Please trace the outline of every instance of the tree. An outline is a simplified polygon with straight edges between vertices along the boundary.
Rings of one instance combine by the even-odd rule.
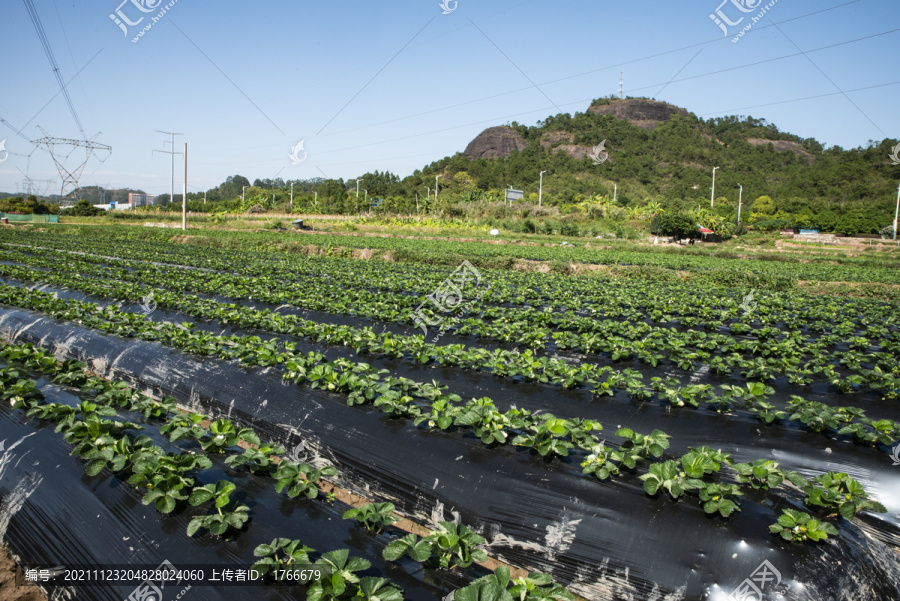
[[[776,211],[774,201],[768,196],[764,195],[759,197],[752,203],[751,212],[769,215],[774,215]]]
[[[696,223],[693,218],[689,215],[681,213],[664,213],[657,216],[651,226],[651,231],[660,234],[673,236],[676,240],[684,236],[691,238],[696,238],[699,234],[699,230]]]
[[[76,216],[94,216],[107,213],[106,211],[95,207],[87,200],[80,200],[70,209],[71,213]]]

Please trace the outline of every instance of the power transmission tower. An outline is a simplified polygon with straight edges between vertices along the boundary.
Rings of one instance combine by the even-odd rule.
[[[172,176],[171,183],[171,190],[169,202],[174,202],[174,158],[176,154],[182,154],[184,153],[174,151],[174,136],[179,135],[184,135],[181,133],[171,132],[167,132],[159,130],[155,130],[159,133],[163,133],[171,136],[171,141],[172,151],[160,150],[153,150],[153,152],[159,152],[169,154],[171,154],[172,160],[171,158],[172,163],[171,172]]]
[[[62,180],[60,196],[60,201],[64,196],[64,191],[67,184],[73,184],[75,189],[79,189],[79,179],[92,154],[99,151],[104,151],[111,154],[111,147],[94,141],[100,132],[90,139],[86,140],[75,140],[51,137],[44,129],[39,126],[38,127],[46,136],[31,143],[40,146],[46,146],[57,168]],[[85,152],[85,159],[70,169],[65,166],[65,162],[77,148],[83,148]],[[71,146],[72,150],[61,159],[57,156],[56,148],[60,146]],[[100,161],[105,162],[109,155],[105,158]]]
[[[56,180],[45,180],[30,178],[26,172],[22,172],[17,166],[17,168],[24,177],[20,184],[23,194],[28,195],[33,195],[39,198],[45,196],[48,189]],[[39,187],[39,183],[44,185]]]

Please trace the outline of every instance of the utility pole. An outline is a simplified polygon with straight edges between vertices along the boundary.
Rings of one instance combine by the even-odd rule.
[[[716,170],[720,167],[714,167],[713,169],[712,180],[711,203],[711,208],[713,208],[714,201],[715,181],[715,174]]]
[[[541,171],[540,173],[540,177],[539,198],[539,208],[541,207],[542,203],[542,177],[545,172],[546,174],[546,171]]]
[[[897,236],[898,222],[898,216],[900,216],[900,186],[898,186],[898,194],[897,207],[895,211],[895,219],[893,225],[893,240],[896,240]]]
[[[314,206],[317,212],[317,191],[314,191],[314,196],[315,194],[314,201]]]
[[[293,190],[294,182],[291,183],[290,202],[290,209],[292,213],[293,207]]]
[[[184,166],[183,194],[182,213],[183,220],[182,221],[182,228],[184,232],[186,229],[186,213],[187,175],[187,143],[185,143],[183,152]]]
[[[613,203],[615,204],[616,203],[617,195],[617,183],[614,183],[614,199]]]
[[[438,178],[440,177],[444,177],[441,175],[436,175],[435,178],[435,205],[437,200],[438,194]]]
[[[205,191],[204,194],[204,205],[206,204],[207,198],[207,191]]]
[[[174,136],[179,135],[183,135],[182,133],[161,131],[162,130],[155,130],[159,133],[167,134],[171,136],[171,141],[172,151],[158,150],[153,150],[153,152],[158,152],[171,154],[171,185],[169,202],[174,202],[174,158],[175,154],[182,154],[174,152]]]
[[[739,194],[739,199],[738,220],[738,225],[740,225],[741,204],[742,200],[742,186],[743,185],[739,184],[740,189]]]
[[[245,195],[244,193],[247,186],[242,186],[242,206],[244,203]]]

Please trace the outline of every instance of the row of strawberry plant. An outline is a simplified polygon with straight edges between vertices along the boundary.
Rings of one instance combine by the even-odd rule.
[[[597,441],[591,432],[602,429],[601,423],[590,420],[559,420],[551,415],[534,415],[527,411],[512,409],[502,414],[489,398],[473,399],[464,406],[458,406],[459,396],[443,394],[437,386],[424,385],[400,378],[389,378],[384,382],[380,382],[380,374],[373,373],[369,366],[353,365],[349,362],[322,363],[322,356],[313,353],[303,356],[287,350],[283,356],[272,359],[273,347],[267,352],[273,365],[285,359],[286,377],[298,383],[309,381],[313,387],[321,386],[327,389],[348,393],[349,404],[372,403],[391,415],[415,419],[417,423],[428,420],[429,426],[447,429],[451,427],[469,427],[487,444],[507,442],[510,433],[518,435],[512,442],[533,447],[543,454],[566,455],[575,445],[584,450],[597,450]],[[646,454],[657,456],[661,446],[658,441],[662,436],[657,435],[657,440],[645,444]],[[431,400],[430,413],[423,413],[411,395]],[[631,469],[637,458],[642,457],[639,453],[631,455],[620,463]],[[115,313],[115,308],[97,309],[101,312]],[[171,326],[177,331],[190,335],[189,330]],[[247,362],[248,357],[237,355],[241,360]]]
[[[439,346],[427,344],[419,337],[407,337],[389,334],[378,335],[368,328],[361,329],[313,322],[296,316],[256,310],[237,305],[225,305],[212,301],[160,292],[157,297],[159,304],[196,317],[303,337],[319,342],[355,347],[358,352],[384,353],[397,357],[407,356],[419,363],[436,362],[443,365],[488,369],[501,376],[520,376],[527,380],[549,383],[558,383],[566,387],[581,386],[591,388],[597,395],[614,394],[617,389],[626,389],[633,398],[643,399],[650,398],[650,389],[642,386],[640,373],[630,369],[618,372],[610,368],[584,363],[576,367],[560,360],[534,357],[531,352],[513,353],[501,350],[467,349],[459,345]],[[743,402],[763,421],[770,423],[776,419],[783,420],[785,415],[764,400],[775,391],[759,383],[749,383],[746,388],[729,385],[720,385],[721,395],[716,395],[711,385],[681,385],[674,379],[653,378],[651,389],[663,400],[676,407],[695,406],[705,402],[719,412],[728,411],[738,402]],[[863,410],[848,409],[862,421],[840,434],[853,433],[858,440],[870,444],[887,444],[900,439],[898,427],[889,420],[873,420],[865,418]],[[101,292],[120,297],[132,292],[130,288],[96,282],[79,284],[82,290]],[[58,283],[68,282],[68,278],[60,277]],[[893,387],[889,392],[897,393]]]
[[[675,288],[637,291],[634,284],[622,286],[610,281],[602,289],[579,287],[560,301],[545,301],[548,309],[559,309],[578,300],[589,298],[594,301],[586,304],[590,313],[608,318],[623,318],[633,322],[651,317],[658,320],[681,321],[685,326],[698,325],[714,329],[721,327],[723,319],[733,319],[740,311],[736,301],[718,294],[697,299],[704,291],[686,288],[682,290]],[[837,334],[845,336],[863,325],[870,335],[882,335],[888,330],[877,323],[897,323],[891,312],[875,303],[860,301],[846,301],[840,304],[806,296],[805,308],[797,305],[798,296],[782,298],[778,294],[766,297],[754,313],[753,318],[759,320],[767,327],[752,331],[763,339],[768,338],[766,328],[776,335],[781,331],[772,327],[785,320],[785,325],[811,323],[814,329],[821,331],[834,328],[833,318],[857,320],[868,313],[869,319],[846,332],[842,323]],[[327,300],[336,302],[344,296],[343,302],[359,293],[361,285],[374,276],[368,263],[365,278],[353,273],[346,273],[341,264],[323,274],[320,269],[301,282],[262,279],[261,284],[270,283],[263,295],[276,294],[271,302],[285,302],[282,292],[294,295],[296,286],[301,285],[306,300],[320,296],[319,287],[325,286]],[[577,329],[584,333],[594,322],[556,311],[521,310],[502,307],[492,307],[484,311],[484,317],[516,322],[526,320],[567,330]],[[254,286],[247,283],[246,277],[229,277],[218,273],[210,283],[220,290],[230,290],[232,298],[245,298],[254,293]],[[507,272],[492,272],[488,296],[494,291],[501,295],[496,302],[511,301],[507,286],[515,286]],[[177,276],[170,268],[163,266],[149,266],[142,262],[128,262],[126,271],[136,278],[140,269],[148,270],[140,276]],[[411,298],[407,294],[389,296],[390,311],[401,305],[407,310],[422,297],[417,293]],[[371,307],[385,302],[385,294],[367,294],[351,306]],[[414,291],[418,278],[412,281],[407,278],[398,278],[393,287],[404,286],[403,292]],[[731,327],[737,332],[751,331],[743,319],[739,318]],[[552,292],[560,295],[559,288],[572,287],[553,280]],[[539,281],[529,282],[526,291],[538,286]],[[540,297],[545,297],[547,290],[544,285]],[[459,325],[449,317],[449,325]],[[635,301],[642,309],[635,312]],[[409,324],[407,315],[400,320]],[[197,274],[193,271],[190,275],[195,281]],[[338,287],[331,282],[342,282]],[[78,260],[91,260],[84,256]]]
[[[779,329],[768,327],[757,331],[759,340],[737,341],[731,337],[720,334],[655,328],[643,323],[630,325],[608,320],[602,322],[580,317],[570,317],[573,322],[582,321],[578,328],[586,331],[578,335],[565,332],[552,334],[557,346],[592,352],[609,352],[614,362],[636,358],[655,366],[664,359],[684,370],[694,370],[697,364],[708,364],[713,371],[726,374],[738,369],[746,378],[773,379],[784,372],[794,385],[807,385],[818,379],[828,379],[840,392],[850,392],[867,387],[882,390],[889,396],[896,396],[900,374],[896,373],[896,353],[892,343],[883,341],[884,349],[870,353],[863,352],[870,341],[861,337],[851,338],[852,351],[828,353],[825,340],[809,344],[795,333],[780,341],[772,339],[780,333]],[[509,341],[511,332],[527,331],[531,342],[548,339],[549,333],[531,323],[519,322],[489,325],[482,321],[470,319],[457,331],[461,334],[473,334]],[[76,279],[82,290],[86,286],[96,293],[115,296],[125,294],[146,296],[146,289],[124,284],[108,288]],[[69,276],[29,273],[10,266],[4,268],[8,275],[29,279],[53,280],[62,284],[72,281]],[[184,289],[176,276],[161,277],[149,282]],[[223,292],[213,287],[204,287],[206,292]],[[846,370],[850,375],[843,377],[838,370]],[[800,365],[804,356],[810,358],[805,365]],[[833,341],[842,340],[841,336],[834,334]]]
[[[232,468],[247,464],[254,473],[264,473],[284,450],[271,444],[260,445],[257,435],[249,428],[236,429],[228,420],[213,421],[208,430],[197,425],[206,417],[199,414],[178,414],[172,399],[165,398],[160,402],[139,393],[122,383],[113,383],[83,374],[84,364],[72,361],[58,364],[48,352],[31,345],[6,345],[0,356],[51,375],[54,382],[71,386],[81,383],[80,394],[89,394],[101,404],[83,401],[75,407],[59,404],[40,404],[41,395],[33,380],[22,379],[14,368],[0,369],[0,392],[14,407],[27,409],[27,416],[56,422],[66,441],[74,445],[73,453],[85,458],[87,475],[95,476],[105,468],[121,476],[130,472],[129,484],[149,488],[143,499],[144,504],[154,503],[160,513],[172,513],[177,502],[187,500],[192,507],[212,501],[218,513],[192,518],[187,530],[189,536],[206,527],[214,534],[223,535],[230,529],[239,530],[248,519],[249,507],[229,502],[236,485],[226,480],[195,487],[193,475],[213,465],[205,454],[163,452],[145,435],[132,439],[125,433],[142,428],[138,424],[102,419],[116,416],[118,409],[141,412],[145,418],[168,419],[159,430],[174,442],[188,438],[196,440],[206,453],[223,453],[240,442],[252,444],[243,454],[229,456],[225,462]],[[253,566],[265,574],[277,566],[286,568],[296,561],[322,569],[330,577],[313,581],[307,599],[362,597],[368,599],[402,599],[401,591],[387,579],[371,577],[358,578],[352,573],[370,568],[370,562],[360,558],[350,558],[346,550],[324,552],[314,564],[308,556],[314,550],[287,539],[277,539],[270,545],[260,545],[255,551],[256,556],[265,558]],[[466,528],[452,523],[441,523],[439,530],[427,538],[435,552],[435,565],[450,569],[469,567],[474,561],[485,562],[488,556],[476,546],[485,540]],[[306,477],[301,489],[297,480],[297,464],[282,460],[271,475],[278,480],[278,492],[287,487],[291,498],[303,492],[310,498],[316,497],[315,481],[322,476],[336,475],[334,468],[315,470],[303,463],[301,471]],[[346,511],[344,518],[371,519],[371,504]],[[551,584],[557,599],[573,599],[560,585]],[[386,522],[385,512],[390,513],[395,508],[390,504],[381,504],[380,522]],[[397,561],[392,555],[389,544],[384,554],[387,561]],[[534,582],[547,580],[547,575],[531,574]],[[459,557],[452,565],[448,562],[451,557]],[[181,491],[191,489],[189,496]],[[279,560],[279,550],[285,557]]]

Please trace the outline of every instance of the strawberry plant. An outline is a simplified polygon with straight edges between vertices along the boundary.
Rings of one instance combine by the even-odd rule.
[[[383,557],[389,561],[395,561],[404,555],[408,555],[415,561],[421,563],[429,559],[431,555],[431,547],[429,543],[421,539],[416,535],[411,533],[392,541],[384,548]]]
[[[187,528],[187,536],[192,536],[202,528],[208,529],[212,534],[220,536],[226,533],[230,529],[239,530],[248,520],[249,507],[235,502],[229,510],[230,496],[236,487],[231,481],[221,480],[216,483],[193,488],[189,498],[189,505],[196,506],[212,501],[216,510],[215,514],[192,517]]]
[[[790,509],[785,509],[775,524],[768,527],[772,533],[780,535],[784,539],[790,541],[801,541],[811,540],[817,542],[826,540],[829,535],[835,536],[839,533],[834,526],[826,522],[822,522],[805,513]]]
[[[552,414],[543,414],[538,417],[538,421],[530,423],[526,427],[527,433],[516,436],[512,441],[512,445],[532,447],[542,456],[553,454],[564,457],[568,455],[569,450],[573,448],[573,444],[562,439],[570,434],[570,424],[567,420],[555,418]]]
[[[887,419],[875,420],[868,418],[862,418],[860,423],[855,423],[845,426],[839,430],[839,434],[852,434],[857,441],[863,444],[872,445],[878,444],[889,445],[895,444],[900,438],[900,423]]]
[[[307,601],[332,601],[351,598],[357,596],[359,589],[353,590],[350,585],[360,583],[360,577],[355,573],[368,569],[371,565],[369,561],[356,557],[349,557],[349,550],[343,549],[325,553],[313,565],[321,567],[326,574],[330,574],[330,577],[322,578],[313,582],[310,587],[306,596]]]
[[[623,453],[608,448],[602,443],[592,448],[590,453],[581,464],[584,473],[593,475],[600,480],[606,480],[612,475],[619,475],[619,464],[624,463]],[[632,469],[636,464],[632,457]]]
[[[260,544],[254,550],[254,556],[262,558],[254,563],[252,568],[257,570],[262,574],[267,574],[273,570],[279,576],[279,570],[298,565],[306,565],[311,563],[308,553],[315,552],[312,548],[302,545],[299,540],[292,540],[285,538],[276,538],[269,544]]]
[[[510,426],[509,418],[499,412],[491,399],[486,397],[479,399],[473,399],[467,403],[455,421],[456,425],[471,426],[484,444],[505,443],[507,439],[506,427]]]
[[[644,458],[648,459],[652,457],[656,458],[660,457],[669,446],[669,440],[670,436],[659,430],[654,430],[648,435],[640,434],[628,428],[620,428],[615,435],[626,440],[621,449],[627,452],[628,455],[637,458]],[[633,469],[635,464],[633,460],[629,461],[624,461],[629,468]]]
[[[170,441],[175,442],[182,439],[189,438],[196,440],[202,439],[207,433],[205,429],[199,426],[199,422],[209,419],[207,416],[199,413],[189,413],[185,414],[178,414],[172,417],[164,424],[160,428],[160,432],[168,437]]]
[[[750,412],[755,414],[757,418],[765,423],[770,424],[777,420],[780,421],[785,420],[788,414],[784,411],[776,409],[774,405],[765,401],[758,401],[755,406],[749,409]]]
[[[403,601],[403,597],[402,590],[397,587],[387,579],[375,577],[362,577],[359,582],[356,597],[369,601]]]
[[[886,513],[886,508],[879,502],[869,499],[869,495],[859,483],[845,473],[830,472],[815,477],[804,489],[807,495],[805,501],[808,506],[819,506],[838,514],[847,519],[851,519],[860,511],[866,510],[881,513]]]
[[[364,525],[367,530],[381,532],[382,528],[390,525],[399,519],[392,514],[396,507],[391,503],[369,503],[359,507],[348,510],[342,515],[343,519],[352,519]]]
[[[427,421],[428,427],[433,428],[437,427],[442,430],[446,430],[452,426],[455,418],[462,412],[461,408],[455,406],[446,398],[441,398],[433,402],[430,407],[430,413],[424,413],[414,418],[415,425],[419,425],[423,422]]]
[[[737,501],[742,494],[738,486],[734,484],[707,483],[697,491],[705,513],[710,514],[718,513],[723,517],[729,517],[735,510],[740,511]]]
[[[641,475],[640,479],[644,481],[644,489],[649,495],[653,495],[662,490],[668,492],[673,499],[677,499],[687,491],[703,487],[704,483],[696,478],[688,478],[686,472],[680,470],[680,465],[671,459],[666,462],[650,464],[648,473]]]
[[[271,457],[272,456],[284,454],[284,448],[267,443],[255,448],[249,448],[239,455],[233,455],[225,459],[225,463],[234,469],[245,464],[253,472],[259,472],[267,469],[273,463]]]
[[[316,469],[305,463],[301,464],[285,460],[279,464],[273,475],[277,482],[276,487],[276,492],[280,493],[285,489],[288,496],[293,498],[303,494],[309,498],[315,498],[319,491],[316,482],[324,476],[333,476],[338,474],[337,469],[331,466]]]
[[[2,399],[7,400],[14,398],[22,400],[11,403],[14,407],[18,403],[22,403],[18,406],[32,406],[45,397],[37,388],[36,381],[29,379],[16,379],[16,381],[3,387],[2,392]]]
[[[514,600],[523,601],[574,601],[573,595],[562,586],[554,582],[550,575],[531,571],[526,577],[520,577],[513,580],[508,590]]]
[[[778,468],[778,464],[774,460],[758,459],[751,464],[745,463],[737,463],[732,466],[737,473],[735,480],[741,484],[749,484],[752,488],[766,490],[780,486],[785,479],[785,473]]]
[[[251,428],[244,427],[238,429],[231,421],[223,419],[218,419],[210,424],[209,431],[209,436],[199,440],[200,444],[204,451],[211,453],[223,453],[226,448],[237,445],[240,440],[251,444],[258,445],[260,444],[259,438]]]
[[[458,567],[466,568],[474,562],[482,562],[487,560],[487,554],[476,546],[484,543],[485,539],[469,529],[464,525],[458,525],[452,522],[439,522],[439,529],[433,531],[419,542],[417,535],[410,534],[389,544],[385,550],[385,558],[395,560],[405,554],[409,554],[415,561],[425,561],[430,559],[431,564],[447,569],[454,569]],[[425,553],[425,548],[429,548],[429,554]]]
[[[374,401],[374,405],[379,408],[384,412],[396,417],[416,418],[421,415],[421,408],[414,404],[412,397],[393,390],[387,390]]]

